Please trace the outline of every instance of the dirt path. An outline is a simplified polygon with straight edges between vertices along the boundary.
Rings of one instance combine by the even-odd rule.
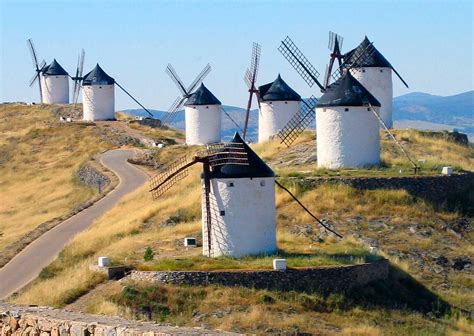
[[[103,164],[117,175],[120,181],[118,186],[106,196],[92,206],[63,222],[44,234],[34,241],[18,254],[0,270],[0,299],[7,297],[23,287],[36,278],[40,271],[56,258],[59,253],[68,243],[74,236],[86,229],[98,218],[108,210],[117,204],[120,199],[140,186],[148,179],[144,172],[128,163],[127,159],[133,156],[134,150],[127,150],[114,150],[104,153],[100,159]]]

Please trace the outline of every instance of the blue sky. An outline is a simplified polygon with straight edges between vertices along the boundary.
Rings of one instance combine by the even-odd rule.
[[[179,92],[164,71],[168,62],[172,63],[185,83],[190,83],[208,61],[213,69],[205,80],[205,84],[224,104],[245,106],[247,93],[243,75],[249,61],[252,40],[262,44],[262,55],[258,84],[270,82],[280,73],[289,84],[303,96],[318,94],[316,87],[309,88],[277,51],[279,43],[286,35],[290,36],[318,70],[323,74],[328,58],[327,42],[329,29],[344,36],[344,51],[355,46],[367,35],[410,85],[408,90],[394,77],[394,96],[419,91],[440,95],[452,95],[473,89],[473,31],[474,1],[258,1],[131,1],[42,1],[0,0],[1,20],[0,101],[38,101],[37,88],[28,88],[28,82],[33,74],[31,59],[26,45],[26,39],[32,37],[40,57],[49,62],[55,57],[66,70],[73,74],[80,49],[86,49],[85,72],[89,71],[98,61],[105,70],[149,108],[167,109]],[[116,109],[135,108],[135,104],[125,94],[116,91]]]

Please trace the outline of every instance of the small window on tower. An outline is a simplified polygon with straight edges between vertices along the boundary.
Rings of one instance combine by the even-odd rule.
[[[272,104],[271,100],[269,103],[270,104]]]
[[[210,108],[208,107],[210,106],[206,106],[206,109]]]
[[[288,104],[287,100],[286,102],[285,100],[285,104]]]
[[[323,112],[326,112],[326,108],[323,108]]]
[[[345,108],[344,111],[347,111],[345,112],[349,111],[349,108]]]
[[[361,69],[363,70],[361,71],[365,73],[367,71],[365,69]]]
[[[370,108],[367,108],[367,111],[370,111]]]
[[[261,180],[260,183],[260,185],[261,187],[265,186],[265,180]]]
[[[233,182],[229,182],[228,185],[228,187],[234,187],[234,183]]]
[[[383,69],[380,69],[381,74],[383,71]]]
[[[225,216],[225,210],[220,210],[220,214],[221,216]]]

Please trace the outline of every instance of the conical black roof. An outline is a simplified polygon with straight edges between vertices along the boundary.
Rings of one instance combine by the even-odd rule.
[[[231,142],[234,143],[239,143],[243,144],[245,152],[247,153],[248,161],[249,165],[238,165],[228,164],[220,166],[215,167],[211,173],[209,178],[244,178],[267,177],[274,177],[275,175],[271,168],[248,146],[243,140],[238,133],[235,134]]]
[[[352,76],[350,72],[347,72],[344,76],[329,86],[326,91],[321,97],[318,102],[317,107],[338,106],[362,106],[367,105],[368,101],[373,106],[381,106],[380,102],[358,81]]]
[[[68,76],[68,74],[60,64],[54,59],[52,63],[44,67],[42,71],[43,74],[46,75],[52,76],[53,75],[63,75]]]
[[[115,83],[115,79],[106,74],[104,70],[97,64],[92,71],[91,71],[84,76],[82,84],[85,85],[110,85]]]
[[[389,61],[373,46],[374,52],[370,57],[363,57],[364,62],[359,66],[364,67],[382,67],[393,68]],[[359,46],[346,53],[343,57],[344,57],[344,64],[350,64],[355,61],[353,56],[356,51],[360,50],[361,52],[367,48],[371,43],[366,35],[364,39],[359,45]]]
[[[279,73],[277,78],[271,83],[266,84],[259,87],[260,99],[262,101],[301,101],[301,96],[294,91],[281,77]]]
[[[187,100],[185,104],[185,106],[192,105],[219,105],[222,103],[201,83],[200,87],[193,93],[190,96]]]

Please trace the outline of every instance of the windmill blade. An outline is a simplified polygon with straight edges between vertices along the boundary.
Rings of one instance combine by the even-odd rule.
[[[171,123],[177,115],[183,106],[187,98],[185,97],[177,97],[169,109],[167,115],[161,120],[165,123]]]
[[[39,77],[39,73],[36,73],[31,79],[29,82],[29,87],[32,87],[36,81]]]
[[[82,79],[84,64],[85,56],[85,52],[83,48],[79,57],[78,66],[77,77],[81,78]]]
[[[252,48],[251,64],[249,70],[251,75],[250,79],[252,84],[255,84],[257,78],[259,67],[260,58],[261,52],[261,46],[257,43],[254,42]]]
[[[332,52],[335,48],[337,46],[340,51],[342,48],[344,38],[340,35],[331,31],[329,31],[328,49]],[[337,45],[336,43],[337,41]]]
[[[315,118],[315,108],[318,101],[313,95],[306,101],[302,101],[300,110],[296,113],[277,135],[281,141],[280,143],[284,143],[288,148],[298,137],[311,123]]]
[[[166,70],[166,72],[171,78],[178,88],[182,94],[183,96],[187,96],[188,94],[183,83],[177,74],[175,70],[170,63],[169,65],[168,63]]]
[[[38,63],[38,61],[36,51],[32,40],[31,38],[27,40],[28,49],[29,48],[33,63],[34,66],[37,71],[40,70]]]
[[[243,143],[225,143],[207,144],[205,152],[198,153],[197,157],[207,157],[206,159],[212,168],[219,166],[228,164],[237,165],[249,165],[247,153]]]
[[[291,39],[287,36],[281,43],[280,47],[278,49],[283,56],[284,56],[297,72],[305,81],[311,88],[315,83],[319,86],[321,90],[325,90],[324,89],[323,85],[318,81],[319,73],[309,61],[298,48]]]
[[[134,97],[123,87],[116,81],[115,80],[115,84],[124,92],[143,109],[153,118],[154,118],[154,115],[146,108]]]
[[[188,94],[191,94],[194,90],[203,80],[209,73],[211,71],[211,67],[210,64],[207,64],[201,72],[189,86],[187,90]]]
[[[42,70],[43,70],[46,65],[46,61],[43,59],[39,66],[39,69]]]
[[[161,173],[150,179],[150,187],[149,191],[152,195],[152,198],[156,200],[177,183],[183,179],[188,176],[188,168],[199,161],[194,160],[190,160],[185,156],[183,156],[166,167]]]
[[[252,81],[251,77],[252,77],[251,73],[249,69],[247,69],[244,75],[244,81],[250,90],[252,87]]]

